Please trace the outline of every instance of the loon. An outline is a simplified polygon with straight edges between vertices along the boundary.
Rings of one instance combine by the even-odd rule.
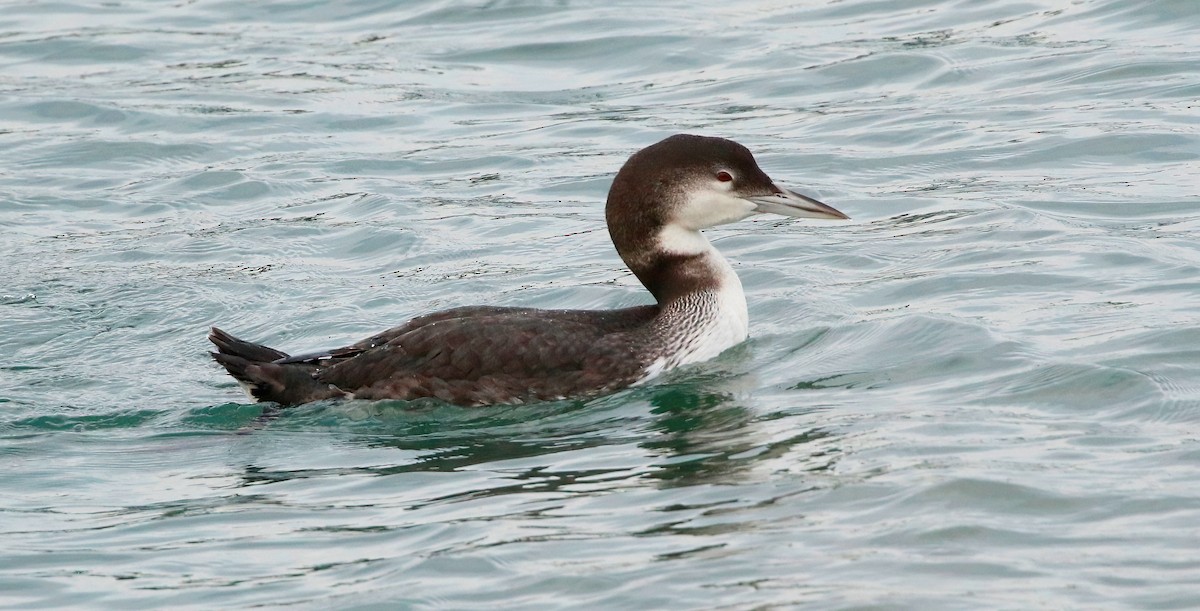
[[[728,139],[678,134],[635,152],[617,173],[609,191],[605,215],[610,236],[621,258],[657,303],[613,310],[551,310],[520,307],[468,306],[429,314],[345,347],[294,356],[272,348],[238,339],[214,326],[208,337],[218,350],[210,354],[257,400],[292,406],[326,399],[405,400],[430,398],[464,406],[522,403],[598,395],[645,382],[668,370],[712,358],[748,338],[748,311],[741,283],[728,262],[699,231],[760,213],[824,219],[849,219],[846,215],[819,201],[779,186],[761,170],[748,148]]]

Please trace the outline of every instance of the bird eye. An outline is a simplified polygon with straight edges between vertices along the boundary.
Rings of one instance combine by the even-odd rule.
[[[725,171],[719,171],[716,176],[718,181],[725,182],[729,182],[733,180],[732,176],[729,172]]]

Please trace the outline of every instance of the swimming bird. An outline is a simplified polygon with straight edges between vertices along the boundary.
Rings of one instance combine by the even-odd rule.
[[[255,399],[290,406],[326,399],[407,400],[431,398],[465,406],[522,403],[601,394],[646,381],[674,368],[712,358],[748,338],[748,311],[741,283],[728,262],[700,232],[763,212],[793,217],[848,219],[846,215],[825,204],[777,185],[758,165],[749,149],[729,139],[679,134],[635,152],[617,173],[608,195],[605,215],[610,236],[620,257],[657,303],[613,310],[551,310],[520,307],[467,306],[425,315],[346,347],[294,356],[262,345],[243,341],[213,326],[209,338],[218,351],[210,353]]]

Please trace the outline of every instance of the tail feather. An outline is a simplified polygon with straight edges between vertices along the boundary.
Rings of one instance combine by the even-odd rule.
[[[262,401],[270,401],[286,405],[295,405],[323,399],[346,397],[347,393],[332,385],[320,382],[314,377],[317,367],[306,364],[276,364],[271,361],[287,358],[287,354],[269,347],[241,340],[214,327],[209,334],[209,339],[218,348],[218,352],[211,352],[212,357],[233,376],[252,398]]]
[[[241,340],[216,327],[212,327],[209,334],[208,339],[214,344],[222,354],[237,356],[255,362],[269,362],[289,357],[289,355],[281,351],[262,345]]]

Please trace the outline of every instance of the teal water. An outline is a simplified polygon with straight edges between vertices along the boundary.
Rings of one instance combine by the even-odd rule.
[[[587,2],[203,2],[7,3],[0,14],[0,605],[12,608],[449,608],[1176,609],[1200,607],[1200,40],[1200,6],[1193,0],[969,0],[637,3]],[[747,143],[769,175],[852,215],[845,224],[760,218],[709,232],[740,273],[750,304],[752,340],[720,357],[651,385],[592,400],[478,410],[398,403],[305,405],[268,420],[206,356],[208,324],[294,351],[354,341],[427,310],[477,303],[578,308],[624,307],[649,299],[615,257],[603,228],[602,202],[612,175],[631,152],[676,131],[721,135]]]

